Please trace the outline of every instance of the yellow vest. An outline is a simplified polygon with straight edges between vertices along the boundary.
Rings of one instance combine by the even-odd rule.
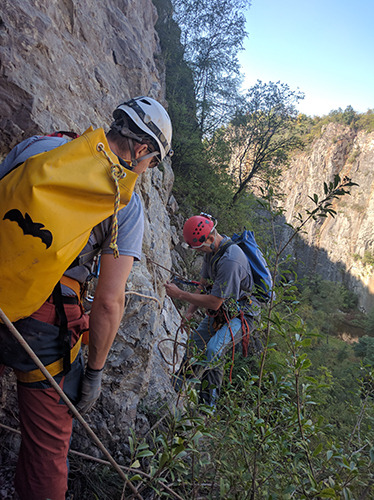
[[[92,228],[114,213],[116,186],[112,174],[113,164],[119,165],[117,157],[111,152],[103,130],[90,127],[82,136],[53,150],[33,156],[5,176],[0,182],[0,306],[12,322],[28,316],[37,310],[49,296],[64,272],[79,254],[87,242]],[[119,208],[125,207],[130,200],[138,175],[119,166],[124,177],[118,180]],[[105,149],[106,156],[100,149]]]

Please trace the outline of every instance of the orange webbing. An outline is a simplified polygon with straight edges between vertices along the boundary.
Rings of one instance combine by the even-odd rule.
[[[80,283],[76,280],[65,275],[64,274],[60,280],[61,283],[69,288],[74,291],[80,301],[81,299],[81,287]]]

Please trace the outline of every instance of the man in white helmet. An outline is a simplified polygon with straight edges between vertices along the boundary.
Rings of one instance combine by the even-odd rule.
[[[69,373],[59,372],[54,378],[82,414],[90,410],[100,394],[103,368],[123,315],[126,283],[134,260],[140,260],[144,227],[144,216],[139,196],[133,192],[130,202],[118,212],[118,258],[114,258],[110,245],[111,237],[111,217],[93,228],[88,242],[73,266],[69,267],[61,281],[62,297],[73,347],[85,330],[89,329],[89,354],[86,368],[80,351],[72,363]],[[17,374],[18,400],[22,440],[16,471],[16,489],[21,500],[39,500],[43,499],[64,500],[67,489],[67,456],[72,428],[72,419],[67,407],[45,379],[37,382],[30,378],[31,372],[35,372],[33,363],[27,354],[0,324],[0,362],[14,368]],[[138,174],[156,166],[168,155],[172,154],[171,148],[172,128],[169,116],[161,104],[149,97],[144,96],[128,100],[117,107],[113,114],[114,120],[107,135],[109,147],[122,165]],[[17,321],[17,328],[45,365],[61,358],[58,342],[58,315],[52,295],[44,305],[28,318]],[[35,136],[22,142],[13,149],[0,166],[0,179],[30,157],[66,144],[67,140],[59,133],[51,136]],[[100,272],[89,318],[84,312],[78,295],[90,273],[93,258],[100,253]]]

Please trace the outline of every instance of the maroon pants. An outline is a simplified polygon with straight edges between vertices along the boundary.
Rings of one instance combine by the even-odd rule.
[[[72,418],[68,411],[68,407],[64,404],[59,404],[60,398],[54,388],[44,389],[32,389],[18,383],[18,400],[22,440],[17,465],[15,483],[17,492],[22,500],[39,500],[43,499],[64,500],[67,489],[67,478],[68,474],[67,457],[72,429]],[[64,376],[59,385],[63,389]]]
[[[15,484],[17,492],[22,500],[64,500],[67,489],[67,482],[68,470],[67,457],[72,429],[72,418],[65,403],[47,381],[30,383],[18,382],[18,396],[19,414],[22,440],[17,464]],[[44,364],[48,364],[62,356],[58,351],[58,328],[54,325],[56,318],[53,304],[47,303],[29,319],[17,321],[16,326],[40,357]],[[73,403],[78,402],[84,368],[83,357],[80,352],[72,365],[70,371],[65,376],[57,375],[53,377]],[[88,327],[88,317],[82,313],[80,305],[66,304],[65,309],[72,338],[72,347],[76,342],[82,331]],[[26,362],[25,358],[19,366],[12,366],[27,372],[35,367],[24,368]],[[41,343],[40,338],[46,341]]]

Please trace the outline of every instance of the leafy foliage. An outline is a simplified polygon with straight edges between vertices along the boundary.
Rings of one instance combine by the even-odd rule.
[[[173,125],[173,169],[175,173],[175,182],[173,190],[180,204],[180,210],[187,217],[201,211],[212,213],[220,222],[220,230],[229,232],[241,230],[244,225],[250,225],[247,214],[253,212],[252,208],[254,204],[253,198],[249,197],[236,204],[235,209],[231,206],[235,187],[233,179],[221,165],[213,160],[206,146],[206,140],[202,140],[202,131],[196,118],[197,108],[197,101],[195,97],[193,72],[184,57],[185,47],[180,43],[181,31],[172,16],[172,5],[170,0],[154,0],[159,16],[156,26],[160,39],[164,61],[166,65],[166,76],[168,109]],[[213,4],[209,2],[199,14],[212,12]],[[238,2],[238,8],[245,5]],[[225,2],[221,9],[227,8]],[[221,36],[226,36],[223,30]],[[187,1],[185,8],[189,5]],[[238,15],[233,12],[233,16]]]
[[[354,351],[356,355],[362,358],[364,363],[374,366],[374,337],[365,336],[360,338],[358,343],[354,347]]]
[[[239,88],[241,80],[237,55],[242,46],[246,34],[245,29],[245,20],[243,12],[251,3],[247,0],[173,0],[174,12],[174,18],[180,27],[182,32],[181,41],[184,48],[184,58],[192,71],[194,83],[194,92],[197,102],[197,112],[199,127],[203,134],[209,134],[221,124],[227,122],[229,117],[233,115],[239,95]]]
[[[324,195],[310,195],[311,208],[296,215],[296,223],[288,242],[278,243],[272,230],[273,255],[271,261],[274,275],[284,273],[284,279],[280,279],[274,296],[264,313],[259,327],[264,343],[261,359],[235,360],[233,383],[227,382],[216,411],[197,404],[196,379],[188,380],[183,398],[183,409],[161,415],[157,426],[141,441],[133,434],[130,438],[132,480],[141,494],[148,497],[195,499],[199,498],[254,499],[370,498],[374,493],[373,401],[371,397],[371,372],[361,370],[353,349],[337,339],[322,337],[320,332],[335,330],[335,322],[328,317],[333,300],[337,317],[355,307],[355,299],[342,288],[334,288],[323,280],[309,283],[309,287],[300,293],[302,286],[289,269],[289,260],[284,255],[287,246],[297,233],[305,230],[309,221],[336,215],[331,201],[349,193],[349,189],[355,185],[350,179],[335,177],[333,182],[324,184]],[[273,227],[276,219],[283,214],[271,173],[287,162],[287,155],[320,128],[324,119],[296,115],[294,106],[301,95],[280,84],[259,84],[251,96],[259,101],[259,109],[249,107],[249,98],[229,126],[215,127],[214,133],[202,140],[201,115],[198,122],[193,117],[194,110],[203,111],[201,96],[196,100],[188,87],[196,75],[197,62],[204,62],[204,58],[195,58],[196,66],[185,63],[183,46],[176,43],[178,32],[169,13],[159,8],[167,1],[157,0],[159,12],[159,30],[161,42],[174,35],[175,50],[170,50],[167,61],[170,111],[177,124],[175,163],[177,193],[187,216],[197,209],[215,213],[228,234],[246,224],[256,202],[253,197],[236,194],[234,210],[230,205],[239,187],[227,174],[233,152],[231,139],[227,140],[228,134],[252,134],[252,141],[248,142],[248,159],[254,158],[256,126],[262,127],[268,138],[264,143],[265,151],[257,162],[267,181],[262,188],[261,209],[267,213],[267,222]],[[337,112],[325,120],[345,120],[357,129],[361,119],[349,108],[343,117]],[[191,12],[191,37],[196,36],[202,24],[199,11]],[[278,133],[266,128],[267,119],[281,125]],[[279,108],[265,105],[268,90],[268,104],[283,96]],[[185,8],[200,5],[198,1],[182,2]],[[202,54],[209,54],[209,43],[202,43]],[[240,179],[245,181],[244,161]],[[185,80],[182,74],[192,70]],[[324,319],[319,323],[315,319],[319,316]],[[191,115],[188,125],[183,121]]]
[[[372,308],[369,312],[366,318],[365,325],[364,323],[365,332],[370,336],[374,336],[374,308]]]
[[[347,126],[356,131],[362,130],[368,133],[374,132],[374,110],[370,109],[365,113],[359,113],[353,110],[352,106],[348,106],[344,111],[340,108],[337,110],[332,110],[328,115],[320,117],[318,116],[314,117],[310,117],[303,114],[300,114],[298,118],[298,122],[303,125],[305,143],[309,143],[320,136],[324,126],[330,123],[336,123]]]
[[[295,126],[297,118],[296,103],[305,96],[300,92],[291,90],[288,85],[278,82],[263,83],[259,81],[248,92],[246,97],[231,123],[230,131],[227,138],[231,145],[231,164],[233,168],[233,175],[236,179],[238,184],[233,200],[235,202],[239,196],[246,188],[254,176],[261,172],[265,175],[287,165],[288,155],[293,149],[301,147],[302,142]]]

